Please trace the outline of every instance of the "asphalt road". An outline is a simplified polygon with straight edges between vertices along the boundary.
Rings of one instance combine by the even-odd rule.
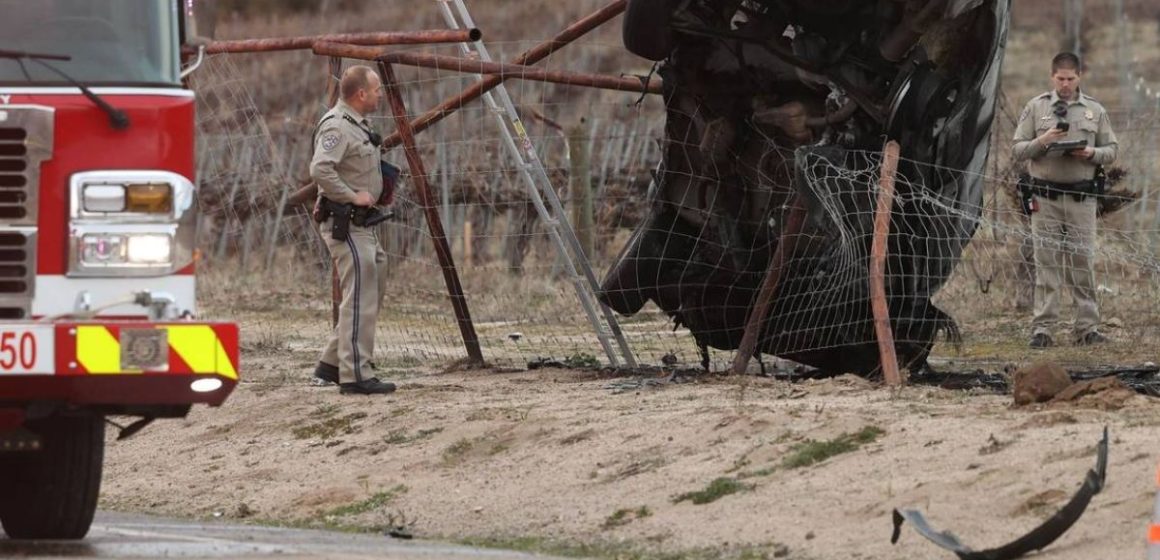
[[[450,559],[525,560],[546,558],[527,554],[489,549],[481,549],[419,541],[398,540],[382,536],[326,532],[322,531],[183,521],[149,516],[99,512],[87,538],[81,541],[17,542],[0,536],[0,558],[41,559],[72,558],[105,558],[264,559],[274,557],[300,559],[370,559],[411,560]]]

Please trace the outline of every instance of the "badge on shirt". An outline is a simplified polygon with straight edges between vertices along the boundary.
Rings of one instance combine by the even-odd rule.
[[[332,150],[336,146],[337,146],[340,140],[340,136],[336,133],[332,132],[323,136],[321,140],[321,146],[324,151],[328,151]]]
[[[1089,110],[1085,112],[1085,118],[1088,120],[1094,120],[1094,115],[1093,111]]]

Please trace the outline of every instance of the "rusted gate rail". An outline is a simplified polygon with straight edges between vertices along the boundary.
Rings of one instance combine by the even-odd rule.
[[[206,54],[245,53],[269,52],[310,49],[318,41],[327,41],[358,45],[384,46],[389,45],[450,44],[468,41],[476,41],[482,38],[482,33],[479,29],[459,30],[446,30],[442,29],[399,32],[379,32],[336,34],[239,40],[213,41],[204,45]]]
[[[381,49],[329,42],[318,42],[313,48],[315,54],[380,62],[393,65],[397,64],[465,73],[498,76],[501,80],[516,79],[630,92],[657,94],[661,93],[660,79],[654,76],[648,80],[604,75],[556,71],[547,71],[524,65],[486,62],[452,56],[418,53],[385,51]]]

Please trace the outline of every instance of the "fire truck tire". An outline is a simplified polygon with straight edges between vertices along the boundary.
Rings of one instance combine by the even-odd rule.
[[[6,534],[12,539],[81,539],[88,533],[95,512],[100,488],[104,450],[104,418],[99,415],[80,416],[54,416],[44,420],[28,423],[28,428],[41,436],[42,448],[40,452],[0,458],[0,521]]]
[[[622,35],[625,48],[634,54],[653,61],[660,61],[668,57],[674,46],[674,33],[670,25],[672,13],[679,0],[629,0],[627,5],[623,22]]]

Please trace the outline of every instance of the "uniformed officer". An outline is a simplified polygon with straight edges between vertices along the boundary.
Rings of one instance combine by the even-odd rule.
[[[1045,348],[1054,345],[1051,329],[1059,319],[1060,284],[1064,281],[1069,285],[1078,310],[1073,333],[1077,346],[1108,342],[1099,331],[1100,318],[1095,288],[1093,265],[1097,210],[1096,196],[1101,187],[1096,177],[1097,167],[1111,164],[1117,157],[1118,143],[1104,107],[1080,90],[1082,74],[1078,56],[1062,52],[1052,60],[1053,90],[1033,98],[1022,112],[1016,133],[1013,154],[1016,161],[1027,160],[1034,187],[1032,227],[1035,237],[1036,291],[1031,348]],[[1074,147],[1074,141],[1086,141],[1086,146]]]
[[[371,367],[377,318],[385,277],[384,270],[385,256],[372,229],[361,226],[356,218],[336,229],[337,215],[332,215],[321,222],[321,232],[338,272],[342,293],[338,322],[316,368],[315,377],[325,382],[339,383],[341,394],[385,394],[395,391],[395,385],[373,377]],[[340,83],[341,100],[323,116],[316,131],[310,173],[320,190],[319,207],[325,216],[345,210],[355,215],[373,206],[380,197],[383,188],[379,147],[382,138],[373,131],[366,116],[377,108],[382,96],[382,86],[378,74],[368,66],[352,66],[343,73]]]

